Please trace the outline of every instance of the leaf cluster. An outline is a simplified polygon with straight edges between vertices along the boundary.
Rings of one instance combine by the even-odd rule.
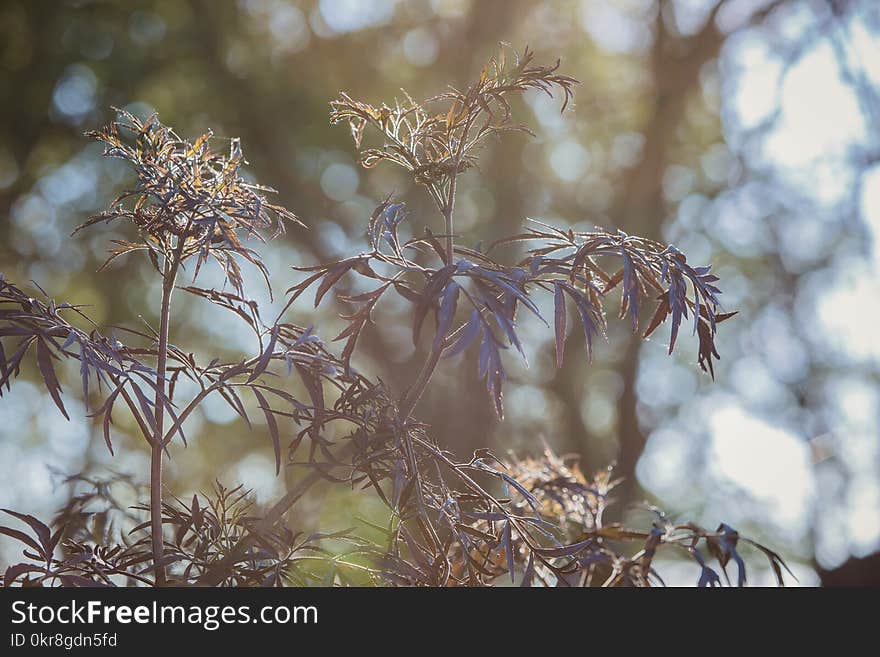
[[[189,503],[176,498],[163,505],[163,520],[169,529],[164,560],[172,573],[171,583],[181,586],[195,585],[207,574],[215,575],[224,586],[252,586],[319,585],[338,557],[320,545],[324,540],[345,541],[357,546],[359,542],[343,533],[330,534],[294,532],[283,522],[259,533],[259,542],[229,560],[228,556],[244,536],[251,534],[258,519],[250,492],[239,486],[229,490],[218,482],[209,494],[193,496]],[[33,561],[10,565],[3,575],[3,585],[92,587],[151,584],[152,558],[148,531],[149,522],[137,524],[127,532],[125,543],[85,540],[81,536],[61,537],[71,524],[63,524],[54,531],[32,516],[3,510],[29,526],[31,534],[0,525],[0,532],[17,539],[25,545],[24,556]],[[97,488],[86,493],[89,498],[99,495],[98,486],[105,487],[108,482],[95,482]],[[134,511],[146,511],[146,507],[135,507]]]

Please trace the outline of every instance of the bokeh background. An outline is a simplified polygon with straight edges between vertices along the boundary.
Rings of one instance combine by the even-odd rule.
[[[145,116],[154,111],[181,134],[194,137],[210,127],[220,137],[240,137],[254,177],[280,190],[279,199],[308,223],[264,250],[279,289],[298,279],[290,268],[363,249],[363,225],[374,205],[392,190],[413,208],[414,230],[439,224],[421,189],[392,169],[359,170],[347,128],[328,126],[328,102],[342,90],[373,103],[394,99],[402,86],[417,99],[469,81],[503,42],[536,49],[539,60],[563,59],[562,71],[581,79],[574,106],[560,115],[558,103],[532,93],[514,108],[537,136],[514,135],[484,150],[479,171],[461,177],[457,227],[467,245],[518,231],[526,217],[583,228],[600,225],[675,243],[695,263],[712,263],[721,278],[725,308],[740,315],[721,326],[715,383],[697,369],[695,338],[684,336],[674,357],[667,357],[664,336],[639,344],[618,322],[588,365],[577,335],[570,336],[564,369],[554,370],[549,333],[526,321],[528,369],[510,357],[506,421],[495,420],[473,361],[444,362],[418,412],[442,443],[462,454],[486,445],[500,453],[538,453],[545,442],[558,452],[579,454],[587,471],[615,462],[624,482],[618,492],[620,516],[644,499],[711,527],[723,521],[781,551],[802,583],[880,583],[880,464],[880,243],[880,5],[873,0],[617,0],[230,0],[76,1],[4,0],[0,5],[0,272],[22,285],[33,279],[60,301],[84,304],[102,325],[155,323],[159,292],[148,263],[132,258],[96,275],[110,239],[126,237],[123,227],[98,228],[69,240],[71,230],[125,187],[129,174],[81,134],[110,120],[115,105]],[[62,475],[116,471],[146,480],[148,453],[117,418],[117,456],[109,456],[97,429],[70,396],[71,422],[64,421],[30,371],[0,401],[0,505],[48,518],[74,492]],[[168,490],[184,498],[217,480],[251,486],[260,501],[270,502],[302,473],[292,468],[276,478],[270,444],[259,425],[250,433],[220,402],[189,421],[190,447],[175,446],[168,467]],[[423,355],[414,352],[400,307],[386,305],[386,320],[364,339],[358,365],[400,390],[410,382]],[[235,323],[188,299],[177,297],[173,342],[189,350],[232,356],[253,347]],[[333,488],[307,498],[295,516],[305,529],[342,530],[357,514],[381,517],[380,505]],[[329,338],[337,332],[339,305],[316,311],[296,305],[291,318]],[[694,583],[693,565],[666,561],[658,566],[668,583]],[[750,581],[769,584],[771,577],[756,558]],[[0,541],[0,564],[17,557],[13,546]]]

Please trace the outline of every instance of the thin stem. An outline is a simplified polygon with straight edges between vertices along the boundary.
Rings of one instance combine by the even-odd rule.
[[[446,244],[448,259],[446,264],[454,264],[454,223],[453,216],[456,193],[457,177],[466,148],[468,136],[477,114],[472,114],[465,122],[455,150],[455,155],[453,163],[454,167],[450,176],[450,183],[445,205],[441,210],[444,216],[446,227]]]
[[[452,174],[450,182],[449,193],[443,211],[445,221],[446,239],[447,264],[454,264],[454,222],[453,217],[456,189],[456,184],[457,176]]]
[[[445,340],[439,347],[433,350],[423,366],[416,381],[405,396],[401,403],[400,415],[402,422],[406,422],[420,399],[431,379],[447,343]],[[447,264],[454,264],[454,223],[453,218],[457,176],[454,172],[451,176],[447,195],[441,209],[445,221],[446,235],[446,248]],[[460,153],[456,161],[456,167],[460,159]]]
[[[184,241],[181,239],[171,258],[166,258],[164,267],[157,364],[157,375],[155,405],[155,431],[151,445],[150,514],[152,554],[155,573],[155,586],[163,586],[167,583],[165,568],[162,562],[164,551],[162,516],[163,493],[162,486],[162,463],[164,443],[165,378],[166,380],[171,299]]]

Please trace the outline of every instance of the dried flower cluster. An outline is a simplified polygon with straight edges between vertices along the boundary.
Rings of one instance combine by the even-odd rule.
[[[346,585],[487,586],[514,580],[525,586],[649,585],[662,581],[652,565],[658,549],[681,550],[698,563],[701,586],[722,582],[708,560],[737,564],[737,584],[745,583],[745,568],[737,546],[747,541],[765,553],[782,584],[783,563],[777,554],[740,536],[725,524],[713,533],[691,524],[674,524],[658,510],[649,530],[637,530],[602,522],[615,483],[607,470],[588,480],[575,465],[546,450],[541,458],[501,460],[483,448],[465,460],[451,453],[413,413],[441,360],[475,349],[477,366],[498,416],[503,417],[504,353],[512,348],[523,354],[517,313],[530,313],[550,327],[534,299],[537,294],[553,295],[556,360],[561,365],[568,324],[580,324],[588,349],[605,332],[607,298],[620,287],[620,314],[638,332],[646,306],[652,306],[645,337],[669,319],[671,354],[684,319],[699,337],[698,363],[714,377],[716,326],[733,314],[719,312],[717,279],[707,267],[692,266],[676,248],[605,229],[577,233],[535,222],[526,232],[497,240],[484,252],[456,244],[454,213],[457,177],[472,169],[486,136],[528,129],[513,122],[510,96],[533,88],[570,101],[575,79],[534,63],[532,51],[520,57],[497,56],[465,91],[453,89],[420,105],[413,100],[376,107],[342,94],[332,105],[331,121],[348,123],[359,149],[368,128],[380,134],[384,144],[360,152],[364,167],[387,161],[407,169],[428,190],[444,223],[444,233],[401,239],[399,225],[412,219],[404,203],[387,198],[375,209],[367,224],[368,249],[361,254],[312,267],[295,267],[306,276],[288,289],[288,307],[312,288],[317,307],[348,274],[372,280],[367,291],[339,299],[348,306],[341,355],[332,354],[313,330],[282,321],[266,322],[246,292],[238,257],[263,268],[258,253],[241,241],[297,217],[263,198],[267,188],[245,182],[238,172],[244,160],[235,139],[224,157],[212,152],[210,132],[190,143],[152,117],[143,123],[128,113],[94,136],[133,168],[138,183],[85,225],[128,218],[139,229],[139,242],[116,242],[110,258],[145,250],[163,281],[160,327],[152,332],[129,331],[131,345],[103,336],[78,307],[34,298],[0,278],[0,392],[16,377],[31,346],[47,391],[66,417],[55,363],[68,358],[80,361],[83,398],[102,419],[107,446],[112,450],[112,411],[124,405],[151,450],[149,502],[127,510],[110,493],[110,480],[74,477],[87,492],[76,495],[49,527],[35,518],[10,511],[31,533],[2,525],[1,532],[22,542],[27,561],[7,568],[4,585]],[[186,419],[209,395],[218,395],[250,426],[249,409],[263,413],[279,471],[284,464],[308,464],[310,471],[269,509],[255,509],[245,490],[219,485],[210,495],[164,500],[161,465],[175,436],[185,442]],[[412,341],[427,348],[425,363],[406,391],[394,391],[352,368],[360,335],[372,322],[385,293],[396,293],[410,305]],[[373,526],[383,539],[375,543],[353,534],[299,533],[289,528],[284,515],[319,480],[370,490],[388,506],[388,526]],[[254,354],[230,361],[182,352],[168,340],[172,293],[176,288],[233,313],[252,330],[259,348]],[[195,256],[195,274],[210,257],[221,264],[232,291],[177,285],[178,272]],[[300,427],[289,444],[282,444],[281,418]],[[177,383],[183,376],[196,384],[197,393],[182,400]],[[526,257],[510,262],[496,255],[526,244]]]
[[[146,250],[157,268],[160,258],[172,259],[174,249],[179,249],[181,261],[198,255],[194,277],[210,256],[224,266],[228,279],[239,293],[243,290],[240,270],[233,256],[237,254],[264,270],[258,253],[242,245],[241,235],[262,239],[261,230],[275,226],[273,238],[283,234],[285,220],[302,225],[293,213],[283,207],[269,203],[263,194],[275,192],[271,188],[246,182],[240,175],[240,168],[245,162],[238,138],[230,140],[228,155],[218,154],[211,149],[212,132],[207,132],[194,141],[181,140],[171,128],[160,123],[154,114],[144,122],[125,110],[117,110],[119,118],[101,130],[86,134],[106,145],[104,156],[123,159],[135,172],[138,184],[113,201],[107,210],[93,217],[79,227],[77,231],[96,223],[127,219],[136,225],[143,239],[138,243],[117,241],[105,265],[117,257],[138,250]]]
[[[345,93],[331,103],[331,123],[348,122],[356,145],[360,149],[366,125],[376,129],[385,137],[382,148],[365,148],[361,153],[361,164],[369,169],[382,161],[392,162],[412,172],[416,180],[430,188],[447,185],[460,173],[474,166],[477,161],[476,151],[487,137],[507,131],[530,131],[526,127],[513,122],[508,96],[535,88],[550,95],[556,90],[563,92],[566,105],[573,95],[572,86],[577,82],[574,78],[556,73],[560,62],[551,67],[533,65],[534,53],[527,48],[522,56],[509,63],[504,50],[487,64],[477,81],[463,91],[453,89],[419,104],[406,94],[404,103],[395,100],[393,108],[385,104],[378,107],[352,99]],[[428,107],[442,105],[442,112],[431,112]]]

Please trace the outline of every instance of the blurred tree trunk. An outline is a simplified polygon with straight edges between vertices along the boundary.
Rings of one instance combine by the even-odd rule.
[[[660,241],[662,227],[669,211],[663,193],[663,176],[671,162],[670,148],[675,144],[678,128],[683,123],[687,97],[699,87],[699,75],[703,65],[717,57],[725,37],[716,27],[713,15],[702,30],[694,36],[683,38],[670,31],[663,17],[663,11],[659,11],[655,24],[654,42],[648,64],[651,76],[651,95],[645,101],[650,110],[641,131],[645,139],[641,159],[624,177],[625,185],[618,189],[610,214],[614,224],[624,231]],[[640,335],[633,335],[628,338],[617,370],[623,379],[623,388],[617,403],[617,475],[624,479],[617,491],[618,509],[622,509],[640,493],[635,474],[636,466],[645,446],[646,436],[638,421],[636,387],[639,370]],[[579,335],[573,334],[566,345],[566,354],[571,347],[572,357],[566,357],[566,364],[556,377],[553,387],[564,401],[567,409],[568,429],[581,438],[588,430],[581,415],[583,346]]]
[[[829,570],[817,568],[822,587],[880,587],[880,553],[875,553],[863,558],[851,558],[836,568]]]
[[[64,58],[57,52],[38,46],[60,38],[58,23],[52,19],[57,9],[41,2],[23,7],[11,4],[0,9],[0,43],[7,42],[0,49],[0,56],[6,48],[17,48],[20,52],[13,58],[20,61],[12,68],[5,66],[1,69],[3,82],[0,86],[0,106],[3,119],[0,125],[0,142],[14,158],[19,169],[17,179],[9,186],[0,190],[0,215],[5,219],[0,224],[0,256],[11,261],[14,257],[9,240],[10,224],[6,219],[10,213],[12,202],[34,184],[34,176],[27,168],[27,159],[48,132],[59,131],[52,123],[49,113],[54,85],[65,66]],[[25,32],[29,41],[27,49],[16,43],[13,31]],[[22,111],[32,107],[39,107],[45,111]],[[21,30],[18,21],[22,21],[27,30]],[[35,76],[33,71],[39,71],[41,75]]]
[[[666,169],[671,164],[670,149],[675,143],[677,131],[684,118],[686,103],[691,93],[699,89],[700,71],[706,63],[716,58],[725,39],[711,18],[700,33],[685,40],[669,32],[661,12],[658,12],[654,47],[651,56],[654,96],[652,100],[653,111],[643,133],[645,137],[643,156],[632,172],[627,187],[620,191],[614,213],[615,224],[625,231],[660,241],[662,228],[668,211],[663,192],[663,180]],[[640,335],[632,335],[628,341],[621,368],[624,385],[618,404],[618,475],[624,478],[618,493],[621,508],[633,501],[639,490],[636,474],[636,466],[645,446],[646,437],[638,421],[636,387],[639,370]]]

